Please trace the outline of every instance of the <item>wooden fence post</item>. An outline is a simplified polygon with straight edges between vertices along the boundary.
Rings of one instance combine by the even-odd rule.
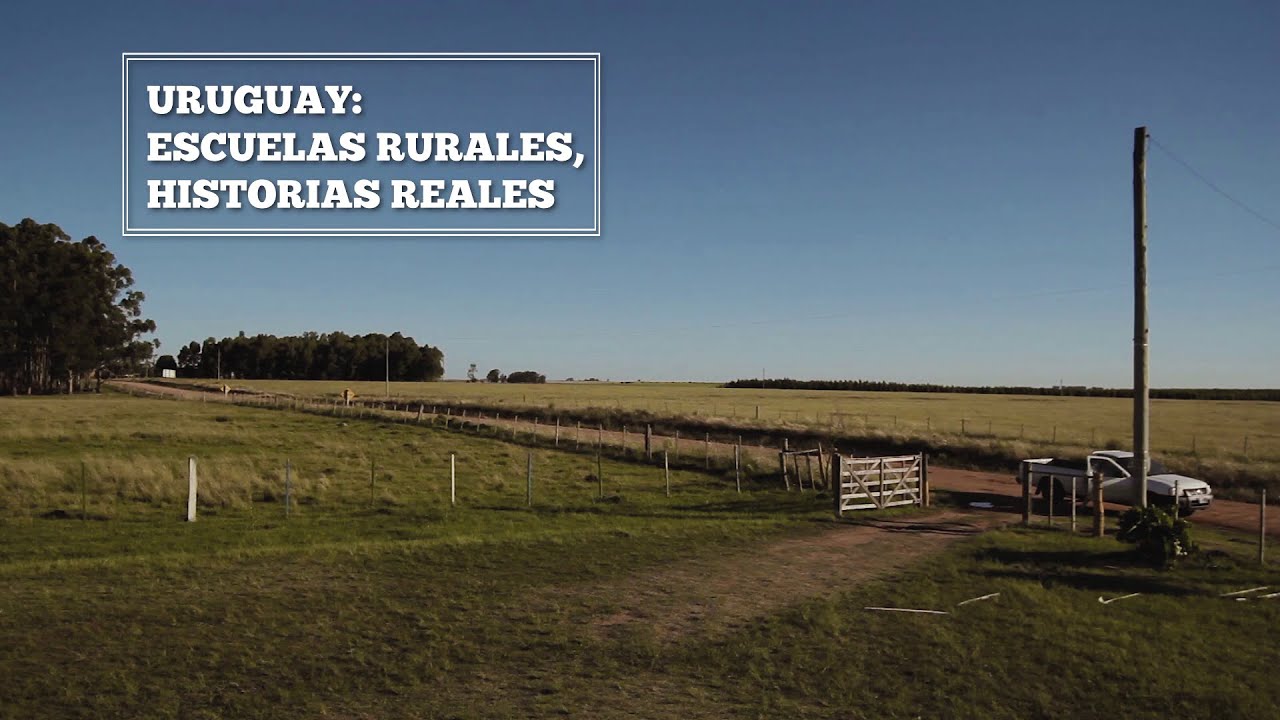
[[[197,461],[195,456],[189,456],[188,461],[188,478],[189,484],[186,521],[193,522],[196,520],[198,487],[197,470]],[[82,466],[82,488],[84,479],[83,463]]]
[[[1077,510],[1076,506],[1077,496],[1076,492],[1077,488],[1077,478],[1073,475],[1071,482],[1071,489],[1070,498],[1071,506],[1070,529],[1073,534],[1077,531]]]
[[[735,445],[734,454],[735,482],[736,488],[738,493],[741,494],[741,477],[740,466],[741,444],[741,440],[739,436],[739,443]]]
[[[928,457],[926,453],[921,453],[921,480],[920,478],[921,487],[922,505],[927,508],[931,506],[931,489],[928,476]]]
[[[879,473],[879,484],[878,491],[880,496],[878,503],[881,509],[885,507],[884,502],[885,504],[885,461],[883,457],[878,459]]]
[[[670,475],[668,457],[668,453],[665,449],[663,452],[664,475],[665,481],[665,491],[668,498],[671,496],[671,490]]]
[[[646,424],[644,440],[644,449],[646,460],[652,460],[652,428],[651,424]]]
[[[789,478],[786,463],[786,453],[784,449],[778,453],[781,474],[784,481],[784,485],[789,492],[790,489]]]
[[[823,448],[821,441],[817,445],[817,451],[819,471],[820,475],[819,476],[824,488],[829,488],[828,477],[828,468],[825,462]]]
[[[1021,463],[1019,472],[1022,486],[1022,523],[1023,527],[1029,527],[1032,508],[1031,483],[1032,479],[1029,470],[1029,465],[1025,461]]]
[[[602,468],[601,453],[600,448],[597,448],[596,455],[597,478],[599,498],[603,500],[604,494],[604,488]]]
[[[1047,484],[1047,527],[1053,527],[1054,523],[1054,510],[1055,490],[1057,483],[1055,478],[1049,477]]]
[[[842,518],[842,458],[838,452],[833,452],[831,456],[831,467],[830,471],[831,485],[834,507],[834,513],[837,518]]]
[[[560,437],[560,420],[557,415],[555,423],[555,430],[554,445],[558,448]]]
[[[1102,473],[1098,471],[1093,474],[1091,490],[1094,509],[1094,536],[1100,538],[1105,536],[1105,505]]]

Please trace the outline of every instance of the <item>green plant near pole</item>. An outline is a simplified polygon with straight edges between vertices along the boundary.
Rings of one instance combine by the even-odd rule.
[[[1178,516],[1176,508],[1169,510],[1152,505],[1144,507],[1132,507],[1123,514],[1119,522],[1118,540],[1135,545],[1139,555],[1153,564],[1162,567],[1168,567],[1197,549],[1191,534],[1191,522]]]

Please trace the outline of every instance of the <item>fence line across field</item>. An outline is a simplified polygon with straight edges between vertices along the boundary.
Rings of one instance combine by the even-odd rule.
[[[848,510],[892,507],[915,504],[927,507],[929,503],[927,456],[922,454],[876,458],[842,457],[833,447],[831,474],[836,515]],[[261,407],[282,408],[335,416],[347,416],[352,409],[349,403],[340,405],[323,400],[271,395],[252,396],[244,402],[226,394],[214,400]],[[423,423],[425,403],[388,403],[375,406],[360,405],[360,418],[368,409],[370,417],[406,423]],[[192,455],[188,460],[188,495],[186,519],[194,522],[198,506],[197,459]],[[1258,561],[1265,561],[1266,520],[1265,491],[1259,504]],[[742,439],[740,435],[731,447],[736,490],[741,493]],[[600,461],[605,432],[602,424],[598,424],[595,448],[597,473],[602,497],[604,480]],[[1025,463],[1019,474],[1023,478],[1024,524],[1029,524],[1032,506]],[[80,463],[81,519],[88,519],[88,500],[85,463]],[[821,458],[821,446],[811,451],[791,451],[785,438],[781,455],[784,482],[787,475],[785,459],[805,456],[813,451]],[[284,471],[285,491],[284,513],[288,516],[292,503],[291,481],[292,465],[286,458]],[[451,504],[456,503],[456,457],[451,453],[449,467],[449,495]],[[1103,506],[1100,481],[1092,477],[1085,496],[1093,495],[1095,509]],[[665,492],[670,495],[669,450],[662,453]],[[533,505],[533,452],[529,451],[528,505]],[[1075,532],[1077,488],[1073,481],[1071,489],[1071,530]],[[173,394],[130,390],[130,394],[178,400]],[[1095,512],[1094,533],[1101,535],[1105,520],[1105,512]],[[1045,514],[1049,525],[1053,525],[1054,496],[1050,491]],[[375,479],[375,461],[370,462],[370,502],[372,507]],[[557,417],[554,427],[547,426],[558,446],[560,421]],[[646,445],[652,451],[654,436],[650,425],[646,430]],[[535,422],[529,434],[532,439],[540,436],[539,424]],[[453,409],[446,408],[444,423],[449,426]],[[705,442],[708,461],[712,452],[708,433]],[[484,420],[483,413],[473,413],[473,420]],[[518,417],[512,423],[512,434],[517,433]],[[795,464],[797,484],[803,490]],[[501,429],[493,425],[495,437]],[[812,474],[809,486],[814,487]],[[499,417],[490,421],[503,422]]]
[[[761,431],[780,432],[780,428],[766,425],[770,421],[794,422],[806,428],[895,434],[912,433],[925,437],[957,436],[980,439],[1034,442],[1063,448],[1086,447],[1092,450],[1124,445],[1129,429],[1093,424],[1029,423],[988,415],[907,415],[861,412],[836,408],[829,411],[761,410],[757,419],[754,406],[724,405],[713,404],[710,412],[701,404],[684,413],[693,417],[762,422]],[[1153,448],[1155,452],[1171,455],[1202,456],[1207,453],[1246,460],[1280,460],[1280,434],[1253,431],[1235,437],[1225,436],[1207,437],[1200,433],[1161,434],[1165,441]],[[367,403],[393,403],[426,407],[432,415],[442,413],[451,417],[459,412],[484,413],[481,405],[457,399],[358,398],[346,401],[362,408],[372,407]],[[309,399],[254,391],[230,389],[226,394],[201,392],[202,400],[224,400],[235,403],[263,406],[286,400],[306,404]],[[547,416],[547,406],[511,404],[508,412]],[[558,398],[560,406],[586,411],[609,409],[599,402],[567,402]],[[681,409],[680,401],[643,405],[628,404],[627,410]],[[342,399],[319,398],[316,402],[340,404]],[[508,405],[503,400],[496,400],[491,405]],[[163,393],[146,393],[157,397]]]

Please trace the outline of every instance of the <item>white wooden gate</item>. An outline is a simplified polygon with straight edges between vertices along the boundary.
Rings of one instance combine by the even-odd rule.
[[[837,517],[842,516],[845,511],[884,508],[907,505],[928,506],[927,457],[923,454],[881,457],[845,457],[835,453],[832,459],[832,468],[834,508]]]

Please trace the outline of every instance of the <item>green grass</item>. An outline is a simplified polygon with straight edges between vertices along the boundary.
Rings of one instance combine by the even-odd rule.
[[[525,507],[524,447],[445,430],[250,408],[109,396],[0,400],[0,584],[0,718],[126,717],[591,717],[712,718],[735,717],[1267,717],[1280,700],[1280,685],[1270,679],[1280,648],[1266,639],[1280,617],[1280,601],[1233,602],[1216,597],[1224,591],[1280,582],[1280,570],[1248,563],[1249,545],[1230,536],[1207,534],[1211,552],[1168,573],[1133,566],[1115,541],[1069,537],[1065,532],[1001,531],[966,542],[884,580],[854,588],[833,588],[745,624],[671,638],[657,637],[643,622],[610,634],[595,623],[647,588],[648,575],[681,560],[743,555],[774,539],[804,536],[831,528],[822,498],[749,486],[740,497],[723,475],[681,471],[667,499],[658,469],[605,460],[606,491],[615,501],[597,501],[593,457],[536,449],[535,508]],[[183,523],[186,455],[197,454],[211,494],[197,523]],[[296,463],[300,504],[286,521],[279,493],[284,456]],[[866,612],[865,604],[951,609],[950,616],[929,617]],[[459,456],[459,507],[447,504],[447,453]],[[80,520],[79,464],[90,468],[89,520]],[[955,609],[961,599],[998,591],[1000,598]],[[1136,591],[1143,595],[1104,607],[1096,598]],[[372,506],[368,494],[368,460],[379,467]]]
[[[732,389],[693,383],[556,383],[537,385],[439,382],[390,384],[393,399],[431,403],[471,403],[493,408],[551,408],[596,419],[604,412],[645,412],[674,422],[695,421],[747,432],[762,431],[777,436],[804,434],[826,436],[838,444],[893,448],[923,448],[953,464],[1008,470],[1021,458],[1086,454],[1095,449],[1129,447],[1132,403],[1125,399],[930,393],[863,393],[831,391]],[[1280,403],[1255,401],[1156,400],[1152,402],[1152,449],[1172,470],[1208,480],[1222,497],[1253,499],[1261,485],[1280,495]],[[344,388],[351,387],[361,400],[385,397],[384,384],[317,381],[234,381],[239,387],[311,397],[336,398]],[[207,385],[207,381],[179,381]]]
[[[0,468],[0,517],[37,517],[52,512],[79,517],[86,498],[88,515],[101,519],[172,518],[185,514],[187,490],[187,457],[197,456],[202,516],[262,522],[283,520],[285,463],[290,463],[294,518],[340,515],[345,521],[369,514],[392,513],[435,517],[449,510],[449,455],[456,456],[458,498],[464,508],[525,509],[528,447],[426,425],[417,426],[372,419],[338,418],[223,404],[150,400],[110,395],[8,400],[0,421],[0,452],[8,459]],[[728,499],[732,488],[724,476],[674,469],[672,475],[673,496],[667,499],[662,469],[606,460],[602,464],[605,494],[622,496],[621,509],[664,509]],[[613,507],[599,502],[594,455],[534,449],[534,498],[536,512],[594,512]]]
[[[1006,531],[990,534],[914,568],[891,581],[804,604],[710,649],[683,648],[676,671],[697,668],[701,679],[743,678],[733,693],[751,712],[773,717],[967,717],[1000,718],[1055,717],[1203,718],[1272,716],[1280,693],[1271,671],[1280,660],[1280,647],[1263,639],[1280,616],[1280,605],[1273,600],[1238,603],[1218,596],[1224,592],[1280,582],[1280,571],[1250,564],[1236,544],[1217,536],[1210,551],[1168,573],[1131,565],[1129,555],[1115,541],[1071,537],[1062,532]],[[949,610],[948,617],[863,611],[866,605]],[[998,591],[998,599],[957,607],[958,601]],[[1134,592],[1142,595],[1106,606],[1097,601]]]
[[[962,422],[968,436],[1024,441],[1030,444],[1087,447],[1124,446],[1131,434],[1131,400],[1110,398],[922,393],[731,389],[700,383],[553,383],[541,385],[440,382],[432,383],[390,383],[392,396],[441,402],[464,401],[513,406],[551,406],[569,409],[609,407],[649,411],[662,415],[692,415],[754,421],[759,406],[761,422],[862,430],[961,436]],[[1244,401],[1154,400],[1151,405],[1152,450],[1173,455],[1191,454],[1193,447],[1200,457],[1245,460],[1245,440],[1248,436],[1248,459],[1280,461],[1280,402]],[[384,383],[373,382],[235,380],[233,386],[312,396],[336,396],[345,388],[352,388],[360,398],[383,398]]]

